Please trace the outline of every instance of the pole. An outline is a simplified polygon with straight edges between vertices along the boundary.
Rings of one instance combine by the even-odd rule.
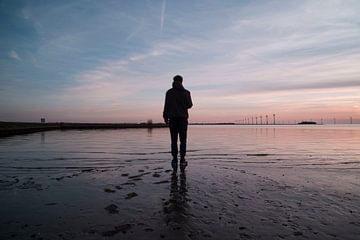
[[[276,123],[275,118],[275,114],[273,114],[273,122],[274,126]]]

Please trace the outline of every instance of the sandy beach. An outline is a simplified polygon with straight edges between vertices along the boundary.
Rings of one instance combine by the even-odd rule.
[[[0,181],[0,191],[1,239],[355,239],[360,235],[360,199],[359,168],[341,169],[280,166],[265,164],[287,156],[262,152],[250,151],[245,154],[234,154],[229,151],[202,154],[202,149],[190,149],[188,156],[189,166],[184,173],[174,174],[170,168],[169,155],[168,151],[160,151],[150,142],[147,151],[134,151],[128,146],[123,146],[128,152],[120,149],[117,153],[118,160],[109,156],[110,150],[99,142],[96,150],[87,144],[67,148],[67,154],[64,153],[64,144],[58,142],[68,138],[67,132],[60,136],[53,132],[43,141],[48,144],[48,150],[39,151],[43,145],[34,148],[33,143],[25,148],[24,155],[15,156],[16,146],[32,142],[41,137],[40,133],[1,140],[2,159]],[[72,150],[80,148],[84,151],[84,145],[91,157],[84,158],[78,153]],[[155,135],[167,136],[167,130],[155,130],[149,138],[153,139]],[[92,133],[84,132],[76,135],[83,135],[85,140]],[[132,132],[134,136],[125,141],[130,142],[136,139],[137,132]],[[96,134],[100,135],[106,136],[109,132],[104,131]],[[13,156],[10,163],[4,160],[8,156]],[[130,132],[126,132],[117,139],[123,138]]]

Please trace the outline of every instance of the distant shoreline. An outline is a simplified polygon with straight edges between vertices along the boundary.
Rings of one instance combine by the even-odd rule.
[[[163,123],[65,123],[61,122],[57,123],[44,123],[22,122],[0,122],[0,137],[6,137],[14,135],[22,134],[26,134],[45,131],[58,130],[72,130],[79,129],[77,130],[88,129],[116,129],[139,128],[163,128],[168,126]]]

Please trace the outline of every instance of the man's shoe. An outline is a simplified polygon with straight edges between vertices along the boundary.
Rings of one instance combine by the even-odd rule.
[[[186,162],[185,159],[181,159],[180,164],[180,170],[183,172],[188,164],[187,160]]]
[[[176,173],[178,166],[177,160],[178,159],[174,158],[171,163],[171,165],[173,169],[173,171],[175,171]]]

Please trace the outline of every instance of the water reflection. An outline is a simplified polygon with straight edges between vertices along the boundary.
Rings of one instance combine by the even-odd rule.
[[[171,177],[170,188],[170,195],[169,200],[164,203],[163,209],[165,214],[165,218],[166,224],[170,227],[172,231],[175,231],[173,237],[179,237],[180,232],[184,233],[185,226],[189,215],[187,201],[188,203],[186,180],[186,172],[182,172],[178,175],[177,173],[173,173]]]
[[[41,132],[41,144],[45,144],[45,132]]]
[[[148,136],[151,137],[152,136],[153,128],[149,127],[151,128],[147,128]]]
[[[276,128],[273,128],[273,138],[276,138]]]

